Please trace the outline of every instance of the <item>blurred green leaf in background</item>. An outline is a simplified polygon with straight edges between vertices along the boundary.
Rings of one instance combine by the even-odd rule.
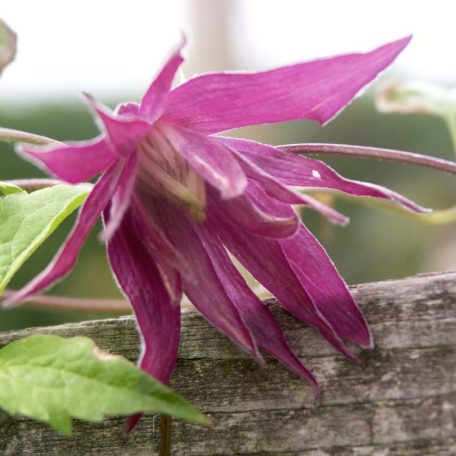
[[[16,49],[17,39],[16,35],[8,26],[5,22],[0,19],[0,74],[6,66],[14,60],[16,53]]]

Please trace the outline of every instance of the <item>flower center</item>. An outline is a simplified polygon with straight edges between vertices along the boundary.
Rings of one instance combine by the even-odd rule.
[[[178,152],[157,123],[138,144],[138,153],[139,163],[137,177],[137,183],[140,191],[152,196],[159,195],[166,198],[174,204],[185,207],[197,220],[202,221],[205,217],[206,193],[204,180]]]

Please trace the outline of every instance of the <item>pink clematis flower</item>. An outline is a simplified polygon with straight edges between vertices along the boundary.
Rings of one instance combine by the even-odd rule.
[[[261,363],[261,349],[276,358],[288,368],[306,379],[318,390],[317,381],[290,349],[278,324],[267,307],[249,288],[230,258],[228,251],[296,317],[316,328],[329,343],[352,360],[357,360],[344,343],[349,341],[364,347],[372,347],[373,341],[364,317],[325,251],[300,220],[292,205],[303,205],[316,210],[338,223],[345,223],[345,216],[291,187],[329,188],[355,195],[392,200],[412,210],[421,210],[415,204],[395,193],[378,186],[344,179],[322,162],[286,153],[274,147],[251,141],[213,135],[239,127],[307,118],[324,124],[349,103],[358,92],[392,62],[411,39],[406,37],[364,54],[352,54],[292,65],[258,73],[214,73],[197,76],[172,89],[175,73],[183,61],[181,44],[171,55],[139,103],[123,103],[113,112],[90,97],[88,101],[102,127],[101,135],[92,140],[41,149],[23,148],[22,153],[44,165],[50,173],[71,183],[82,182],[102,173],[80,212],[75,228],[50,265],[6,304],[12,305],[51,285],[68,273],[76,262],[79,250],[99,216],[103,214],[105,225],[103,237],[107,242],[109,261],[118,283],[133,307],[143,344],[139,366],[162,382],[167,383],[176,363],[180,329],[180,300],[184,292],[205,318]]]

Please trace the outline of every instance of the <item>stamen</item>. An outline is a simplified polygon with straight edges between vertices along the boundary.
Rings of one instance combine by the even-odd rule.
[[[203,221],[205,217],[206,193],[204,180],[178,152],[159,126],[155,125],[138,145],[139,166],[138,171],[138,182],[139,190],[155,196],[159,194],[177,205],[185,207],[198,221]]]

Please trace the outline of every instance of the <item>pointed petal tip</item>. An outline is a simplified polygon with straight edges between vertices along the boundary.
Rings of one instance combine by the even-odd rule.
[[[82,92],[81,94],[89,109],[92,113],[99,128],[103,132],[108,133],[106,123],[108,120],[113,118],[113,114],[109,108],[100,101],[90,94],[86,92]]]
[[[32,291],[30,286],[27,286],[18,290],[13,294],[1,302],[1,307],[5,309],[11,309],[20,305],[26,300],[37,292],[33,290]],[[0,296],[1,299],[1,293]]]
[[[364,343],[363,343],[359,345],[365,349],[374,349],[375,347],[375,343],[371,332],[369,328],[368,326],[368,340]]]
[[[14,149],[17,154],[22,155],[27,155],[31,154],[36,153],[35,147],[22,143],[17,143],[14,145]]]
[[[13,296],[9,298],[4,300],[1,304],[4,309],[8,309],[14,307],[14,306],[19,304],[20,300],[15,296],[17,295],[13,295]]]
[[[402,49],[406,47],[411,41],[413,37],[413,33],[409,35],[405,36],[396,40],[391,43],[392,44],[396,43],[402,47]]]
[[[177,42],[172,46],[170,50],[167,58],[167,62],[173,58],[173,56],[175,57],[179,57],[183,62],[186,58],[185,52],[189,42],[187,35],[184,30],[181,29],[179,34],[179,38]]]
[[[91,105],[98,102],[97,101],[95,97],[89,93],[85,91],[83,91],[82,90],[81,95],[86,102],[90,105]]]
[[[130,434],[134,429],[137,425],[142,415],[142,414],[138,413],[130,416],[127,418],[124,424],[123,430],[123,434],[125,438],[128,438]]]
[[[14,148],[15,152],[23,158],[27,160],[34,160],[39,159],[40,154],[42,154],[51,151],[56,148],[61,147],[66,145],[62,143],[62,144],[58,145],[54,144],[44,145],[33,145],[22,143],[15,143]]]
[[[336,212],[337,216],[335,219],[334,217],[330,219],[334,223],[342,227],[343,227],[347,226],[350,222],[350,218],[349,217],[339,213],[340,212]]]
[[[376,349],[375,348],[375,343],[373,339],[371,339],[369,343],[362,348],[364,348],[370,350]]]
[[[112,237],[115,233],[115,229],[112,229],[112,225],[108,225],[110,226],[106,226],[99,234],[98,237],[98,241],[101,243],[108,243],[112,238]]]
[[[293,354],[298,362],[297,368],[292,369],[293,371],[304,379],[309,383],[313,390],[314,400],[317,402],[320,394],[320,387],[318,382],[316,378],[313,373],[304,366],[298,357],[297,357]],[[289,366],[286,367],[290,368]]]
[[[362,365],[362,360],[356,355],[350,352],[347,352],[351,354],[348,357],[346,353],[345,355],[349,361],[356,365]]]
[[[109,115],[109,108],[102,103],[101,101],[97,100],[94,96],[87,92],[83,91],[81,94],[84,100],[90,108],[98,114],[102,114]]]
[[[317,210],[320,214],[324,216],[331,222],[336,225],[344,227],[348,225],[350,221],[350,218],[339,212],[331,207],[324,204],[313,198],[309,197],[307,202],[303,200],[303,203],[308,205],[306,208]]]
[[[248,183],[246,176],[242,174],[236,181],[227,183],[225,186],[219,188],[220,194],[221,199],[226,200],[232,199],[243,195],[247,187]]]
[[[23,159],[29,162],[31,162],[36,166],[42,167],[46,168],[40,159],[39,154],[46,152],[50,148],[45,146],[43,147],[38,146],[38,148],[30,145],[18,143],[14,145],[14,149],[17,155],[18,155]]]
[[[351,339],[346,339],[364,349],[373,349],[375,345],[374,344],[373,338],[369,328],[366,323],[365,329],[364,327],[360,332],[360,334],[357,334],[350,338]]]
[[[388,54],[392,57],[392,61],[405,49],[412,39],[414,35],[410,34],[401,38],[396,39],[388,42],[376,48],[373,52],[378,52],[384,50],[388,51]]]
[[[170,51],[162,67],[145,93],[141,101],[139,109],[139,113],[153,121],[157,120],[162,114],[167,102],[169,91],[171,90],[172,84],[178,70],[185,59],[184,50],[187,44],[187,36],[181,31],[180,40]]]
[[[266,368],[266,363],[263,357],[260,353],[257,347],[255,347],[255,351],[254,352],[252,351],[251,353],[256,362],[263,368]]]
[[[373,347],[373,342],[372,338],[371,333],[367,325],[364,329],[367,331],[360,331],[361,334],[356,334],[352,337],[344,339],[344,342],[340,351],[347,359],[349,361],[357,365],[361,365],[363,362],[358,355],[353,352],[351,348],[349,349],[346,344],[345,341],[349,341],[349,343],[358,345],[360,347],[366,349]]]
[[[180,36],[178,44],[177,43],[176,47],[179,51],[182,57],[184,57],[182,54],[188,44],[188,39],[187,35],[184,30],[180,30]]]
[[[415,212],[419,214],[430,214],[434,212],[435,211],[431,208],[424,207],[409,200],[404,201],[398,201],[399,205],[400,204],[406,209],[410,211]]]

